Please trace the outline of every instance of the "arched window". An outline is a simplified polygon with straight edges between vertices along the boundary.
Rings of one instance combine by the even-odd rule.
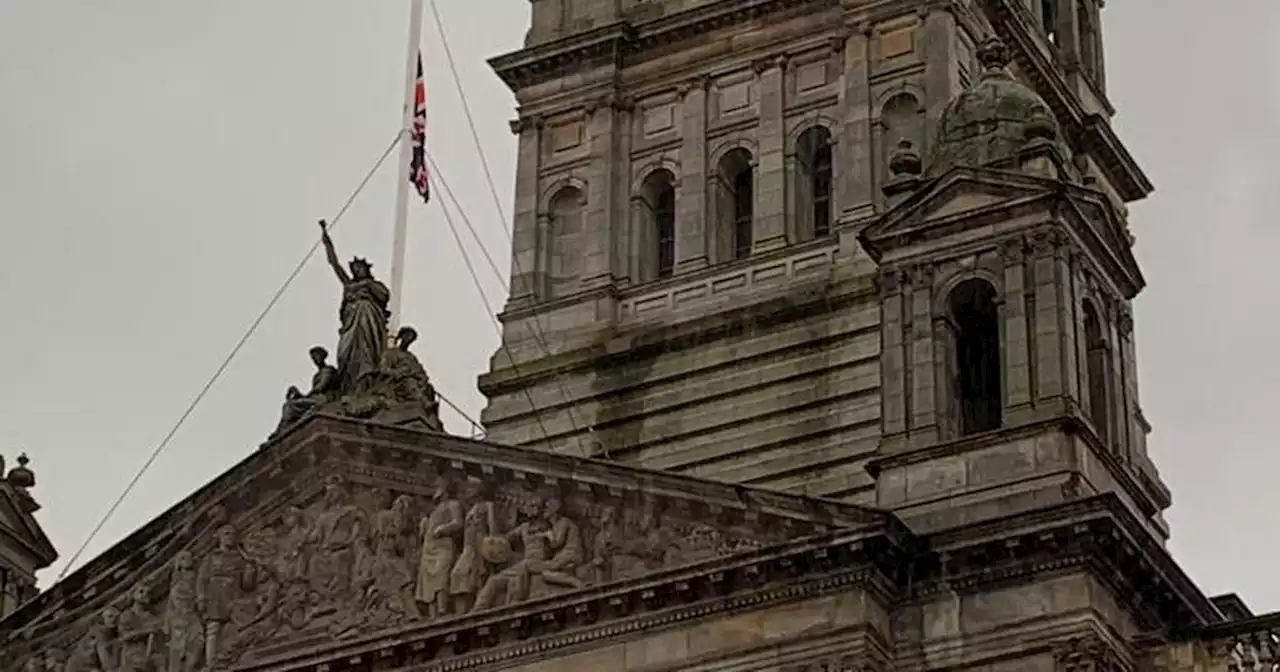
[[[816,126],[807,130],[798,138],[796,146],[796,218],[801,238],[822,238],[830,233],[832,219],[832,149],[830,132],[825,128]]]
[[[754,172],[751,152],[742,148],[737,148],[724,155],[719,162],[717,174],[717,240],[721,258],[742,259],[750,255],[752,246],[754,193]]]
[[[550,287],[550,295],[554,297],[563,296],[576,290],[582,269],[585,206],[583,194],[577,187],[567,186],[556,193],[551,200],[548,210],[548,255],[546,262]]]
[[[645,177],[638,195],[639,211],[635,224],[640,230],[638,244],[641,251],[640,276],[642,281],[671,276],[675,265],[675,202],[674,175],[665,168],[654,171]]]
[[[975,278],[963,281],[953,289],[948,297],[947,306],[953,332],[953,362],[952,381],[958,417],[961,436],[998,429],[1002,423],[1002,406],[999,320],[995,288],[985,280]]]
[[[1109,421],[1109,397],[1107,387],[1107,369],[1108,353],[1099,318],[1093,305],[1087,301],[1083,305],[1086,357],[1086,369],[1088,396],[1087,407],[1089,418],[1103,443],[1108,445],[1110,428]]]
[[[1058,5],[1057,0],[1040,0],[1042,28],[1049,42],[1056,45],[1058,40],[1057,21],[1058,23]]]

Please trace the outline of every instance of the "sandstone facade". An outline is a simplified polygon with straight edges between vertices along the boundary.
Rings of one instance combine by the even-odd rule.
[[[277,435],[250,457],[0,622],[2,672],[151,672],[339,670],[856,671],[1273,670],[1278,615],[1254,616],[1236,596],[1204,596],[1166,551],[1169,494],[1149,456],[1137,382],[1130,301],[1144,288],[1124,207],[1152,188],[1110,128],[1097,0],[534,0],[526,47],[491,62],[520,100],[512,294],[503,312],[504,343],[485,376],[487,442],[445,436],[433,422],[397,423],[291,392]],[[378,397],[430,408],[426,371],[379,362],[385,317],[362,303],[355,349],[318,373],[349,380],[348,398],[405,377],[412,395]],[[386,301],[367,269],[347,276],[330,255],[347,303]]]

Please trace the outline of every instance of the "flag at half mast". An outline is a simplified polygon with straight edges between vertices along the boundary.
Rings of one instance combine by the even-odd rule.
[[[414,87],[414,111],[410,131],[410,137],[412,144],[412,153],[410,165],[409,179],[425,203],[430,200],[430,189],[426,156],[426,128],[425,85],[421,55],[419,51],[417,59],[417,72]]]

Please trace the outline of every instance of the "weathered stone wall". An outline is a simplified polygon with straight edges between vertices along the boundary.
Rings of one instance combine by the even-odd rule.
[[[560,74],[527,74],[520,63],[554,49],[591,53],[585,23],[556,32],[548,27],[568,14],[604,21],[603,3],[542,0],[534,4],[534,34],[569,38],[494,60],[520,101],[512,292],[504,316],[504,345],[480,383],[490,402],[482,417],[491,439],[572,454],[606,455],[650,467],[801,492],[868,502],[872,483],[863,466],[879,437],[879,311],[871,288],[875,270],[853,235],[864,219],[885,207],[881,190],[891,149],[904,139],[925,150],[929,125],[973,70],[973,17],[941,10],[919,12],[916,2],[838,8],[829,3],[640,2],[622,8],[644,44],[621,62],[583,57]],[[814,241],[796,148],[803,133],[816,128],[831,134],[834,155],[832,233]],[[733,261],[724,232],[720,160],[735,149],[750,152],[753,174],[752,256]],[[676,186],[675,273],[657,280],[652,272],[642,185],[656,170],[670,173]],[[808,304],[800,316],[770,317],[779,302]]]

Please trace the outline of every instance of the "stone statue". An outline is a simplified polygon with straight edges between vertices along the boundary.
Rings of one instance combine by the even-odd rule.
[[[167,659],[162,650],[162,636],[160,618],[152,609],[149,584],[144,581],[135,585],[129,596],[128,605],[120,614],[117,621],[117,628],[119,635],[119,655],[118,672],[160,672],[166,669]]]
[[[387,342],[388,304],[391,292],[385,285],[373,277],[370,262],[361,258],[354,258],[345,270],[339,262],[325,223],[322,219],[319,223],[327,260],[344,287],[340,313],[340,327],[337,357],[337,367],[339,374],[339,389],[345,394],[364,392],[371,383],[370,378],[379,370]]]
[[[228,652],[228,644],[234,633],[228,630],[228,626],[234,626],[233,620],[240,598],[254,590],[257,577],[256,568],[244,556],[238,545],[237,531],[229,525],[223,525],[216,531],[216,546],[203,560],[197,575],[196,605],[204,623],[206,667],[211,667],[224,660]]]
[[[322,509],[311,526],[306,542],[312,551],[308,564],[308,574],[312,589],[319,598],[322,610],[333,610],[347,603],[353,583],[358,551],[364,542],[366,523],[364,514],[359,508],[347,500],[347,492],[338,479],[334,478],[325,485]]]
[[[471,610],[477,593],[488,577],[490,563],[501,564],[507,561],[506,538],[499,536],[491,486],[486,482],[473,482],[468,483],[467,500],[473,502],[463,520],[463,545],[449,576],[449,591],[452,604],[452,614],[464,614]]]
[[[554,495],[545,499],[543,516],[522,523],[508,533],[509,541],[519,541],[523,548],[523,558],[489,578],[476,599],[475,609],[484,609],[504,604],[512,604],[545,594],[556,588],[581,588],[585,583],[574,574],[584,554],[581,530],[577,523],[563,514],[561,499]]]
[[[167,672],[195,672],[203,654],[204,632],[203,625],[197,611],[197,575],[194,559],[190,551],[182,550],[176,554],[172,564],[167,601],[162,622],[162,629],[167,639]]]
[[[317,370],[313,375],[310,391],[304,395],[295,385],[288,388],[279,423],[271,438],[273,438],[301,419],[309,412],[331,401],[336,400],[339,380],[338,370],[327,362],[328,351],[320,345],[310,348],[309,355]]]
[[[422,543],[419,562],[415,599],[424,605],[428,619],[439,618],[449,613],[449,583],[450,573],[459,554],[458,538],[463,528],[463,515],[461,503],[455,497],[453,480],[442,478],[433,497],[434,507],[428,516],[422,519],[419,526]]]
[[[419,359],[408,349],[418,338],[418,331],[406,325],[397,332],[396,346],[386,351],[381,367],[379,385],[381,411],[372,419],[386,423],[440,431],[442,427],[439,417],[439,401],[427,374]]]

